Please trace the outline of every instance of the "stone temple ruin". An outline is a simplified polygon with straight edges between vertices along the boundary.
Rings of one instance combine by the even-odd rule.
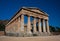
[[[35,7],[22,7],[10,20],[6,26],[5,33],[6,31],[6,35],[20,36],[37,36],[46,35],[50,35],[49,26],[49,21],[48,23],[49,17],[48,19],[48,14],[41,10]],[[28,20],[27,18],[27,24],[24,24],[24,16],[27,16]],[[31,22],[31,18],[32,16],[33,20]]]

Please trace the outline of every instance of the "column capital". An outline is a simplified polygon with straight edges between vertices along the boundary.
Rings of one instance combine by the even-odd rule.
[[[30,15],[26,15],[29,17],[30,17]]]
[[[26,15],[29,17],[30,17],[30,15]]]
[[[47,21],[50,19],[45,19]]]

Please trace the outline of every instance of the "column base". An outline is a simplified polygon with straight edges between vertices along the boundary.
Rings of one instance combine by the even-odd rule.
[[[24,34],[26,33],[20,32],[18,35],[18,37],[24,37]]]
[[[30,37],[32,36],[32,32],[27,32],[25,35],[25,36]]]
[[[41,35],[45,36],[49,36],[50,35],[46,32],[42,32],[44,33]]]
[[[39,36],[48,36],[50,35],[46,32],[39,32]]]
[[[52,33],[48,32],[47,31],[48,35],[52,35],[50,34]]]
[[[39,33],[38,32],[34,32],[33,35],[34,36],[39,36]]]
[[[40,37],[41,36],[44,34],[42,32],[38,32]]]

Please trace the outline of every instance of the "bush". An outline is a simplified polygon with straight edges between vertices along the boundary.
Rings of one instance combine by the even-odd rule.
[[[0,31],[5,31],[5,25],[4,24],[0,24]]]

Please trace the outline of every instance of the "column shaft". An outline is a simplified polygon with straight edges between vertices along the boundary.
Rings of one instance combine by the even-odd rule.
[[[33,27],[34,25],[34,31],[32,32],[36,32],[36,18],[34,18],[34,22]]]
[[[47,19],[46,23],[47,27],[47,32],[51,32],[49,30],[49,24]]]
[[[41,20],[40,18],[38,22],[39,32],[42,32],[41,25]]]
[[[18,27],[18,34],[20,31],[20,17],[18,17],[18,23],[17,21]]]
[[[28,33],[31,33],[31,25],[30,20],[30,16],[28,16],[28,19],[27,30]]]
[[[43,32],[46,32],[45,20],[43,18],[42,22],[43,20]]]
[[[24,15],[22,13],[21,18],[21,31],[24,31]]]

